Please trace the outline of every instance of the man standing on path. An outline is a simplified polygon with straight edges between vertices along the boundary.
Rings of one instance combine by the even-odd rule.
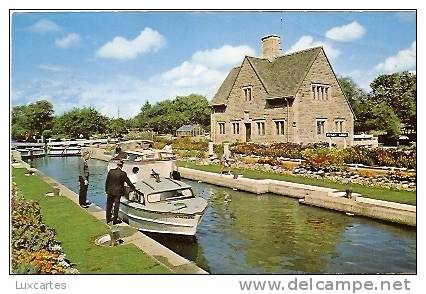
[[[126,183],[130,189],[134,191],[139,194],[142,193],[138,191],[130,180],[125,172],[121,170],[123,166],[123,162],[119,161],[117,164],[117,168],[111,169],[108,173],[105,184],[105,189],[107,196],[106,219],[107,224],[113,220],[113,224],[119,223],[118,218],[118,214],[121,196],[124,196],[125,192],[125,188],[124,183]]]
[[[79,205],[84,208],[87,208],[92,203],[87,201],[87,194],[89,179],[89,172],[88,163],[87,163],[91,156],[89,151],[87,150],[83,150],[81,156],[81,158],[79,164],[79,182],[80,186],[79,195]]]

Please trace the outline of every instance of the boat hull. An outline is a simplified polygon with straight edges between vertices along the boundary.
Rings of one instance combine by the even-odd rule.
[[[201,220],[202,214],[179,214],[167,212],[155,212],[133,207],[124,201],[122,201],[120,205],[119,214],[119,218],[131,226],[143,231],[166,234],[171,234],[193,236],[196,234],[197,228]]]
[[[58,156],[56,157],[63,156],[80,156],[81,152],[81,149],[77,148],[73,149],[59,148],[49,148],[48,151],[48,156]]]

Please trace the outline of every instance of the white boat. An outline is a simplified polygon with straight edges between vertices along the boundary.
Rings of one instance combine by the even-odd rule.
[[[49,156],[79,156],[81,153],[81,147],[78,143],[64,142],[52,142],[47,144],[47,152]]]
[[[123,151],[116,155],[108,164],[108,170],[116,168],[118,161],[123,161],[123,166],[122,170],[131,176],[133,167],[138,167],[139,171],[137,175],[137,180],[139,181],[150,178],[153,171],[162,177],[169,178],[173,171],[177,171],[176,158],[173,153],[162,150],[150,149],[140,149],[136,150],[129,150]]]
[[[39,157],[46,155],[45,154],[44,144],[40,143],[31,143],[21,142],[19,143],[12,143],[12,150],[16,150],[20,152],[22,158],[26,158]]]
[[[196,234],[197,228],[207,207],[207,201],[203,198],[194,195],[193,191],[191,186],[180,181],[168,178],[160,177],[152,177],[136,183],[135,185],[138,190],[143,193],[143,198],[134,192],[130,192],[128,197],[122,197],[120,201],[119,218],[130,225],[143,231],[168,234],[172,234],[192,236]]]

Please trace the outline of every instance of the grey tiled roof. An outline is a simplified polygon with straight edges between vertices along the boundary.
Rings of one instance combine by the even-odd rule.
[[[322,49],[322,47],[317,47],[277,57],[272,63],[267,59],[251,57],[247,56],[247,58],[259,77],[267,92],[269,97],[294,97],[300,85],[318,54]],[[240,66],[232,69],[212,100],[211,105],[226,104],[230,92],[240,70]]]
[[[194,128],[198,126],[199,125],[183,125],[178,129],[176,130],[179,131],[192,131]]]

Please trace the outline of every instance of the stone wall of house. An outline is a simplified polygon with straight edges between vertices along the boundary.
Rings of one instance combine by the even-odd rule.
[[[295,105],[295,118],[296,126],[294,129],[295,134],[294,141],[300,143],[329,142],[329,138],[325,136],[325,132],[335,132],[335,120],[339,119],[344,120],[343,125],[343,132],[348,132],[349,136],[346,140],[346,145],[353,145],[354,116],[333,72],[331,67],[323,51],[321,51],[318,55],[302,84],[296,96]],[[312,83],[316,83],[330,85],[328,100],[314,99],[312,93]],[[317,133],[317,119],[325,119],[324,134],[319,136]],[[344,145],[344,138],[333,138],[331,143],[335,143],[339,146]]]
[[[246,142],[246,131],[245,124],[251,124],[251,141],[256,143],[275,142],[292,142],[301,143],[330,142],[325,135],[326,132],[335,132],[335,119],[343,120],[343,131],[348,132],[349,136],[346,140],[347,145],[353,145],[353,130],[354,118],[349,105],[342,92],[325,54],[321,51],[312,66],[296,95],[294,102],[289,104],[287,119],[287,108],[283,100],[279,107],[270,108],[270,104],[266,101],[267,93],[261,81],[247,59],[244,60],[239,74],[230,93],[227,106],[223,113],[212,113],[211,120],[211,138],[215,144],[223,142]],[[324,84],[329,86],[329,98],[325,100],[312,99],[312,83]],[[277,135],[275,120],[285,120],[285,131],[283,135]],[[316,119],[325,119],[324,135],[317,135]],[[242,88],[246,86],[252,86],[252,101],[246,101]],[[265,135],[259,135],[257,122],[265,122]],[[342,147],[345,139],[341,138],[332,138],[332,142]],[[239,134],[234,134],[232,122],[239,122]],[[219,134],[219,122],[225,123],[225,134]]]
[[[251,141],[258,143],[271,142],[287,142],[287,134],[277,136],[276,131],[275,120],[280,118],[287,121],[287,110],[284,104],[280,107],[270,108],[266,108],[267,104],[266,99],[267,93],[261,81],[246,58],[243,63],[239,74],[230,93],[227,106],[225,112],[221,113],[213,113],[211,117],[211,138],[214,143],[220,143],[225,141],[232,142],[246,142],[246,129],[245,124],[251,124]],[[252,86],[252,101],[246,101],[242,88],[246,86]],[[257,122],[265,122],[265,135],[259,135]],[[225,122],[225,134],[219,134],[219,122]],[[239,134],[233,134],[233,122],[239,122]],[[289,106],[290,122],[292,119],[292,108]]]

